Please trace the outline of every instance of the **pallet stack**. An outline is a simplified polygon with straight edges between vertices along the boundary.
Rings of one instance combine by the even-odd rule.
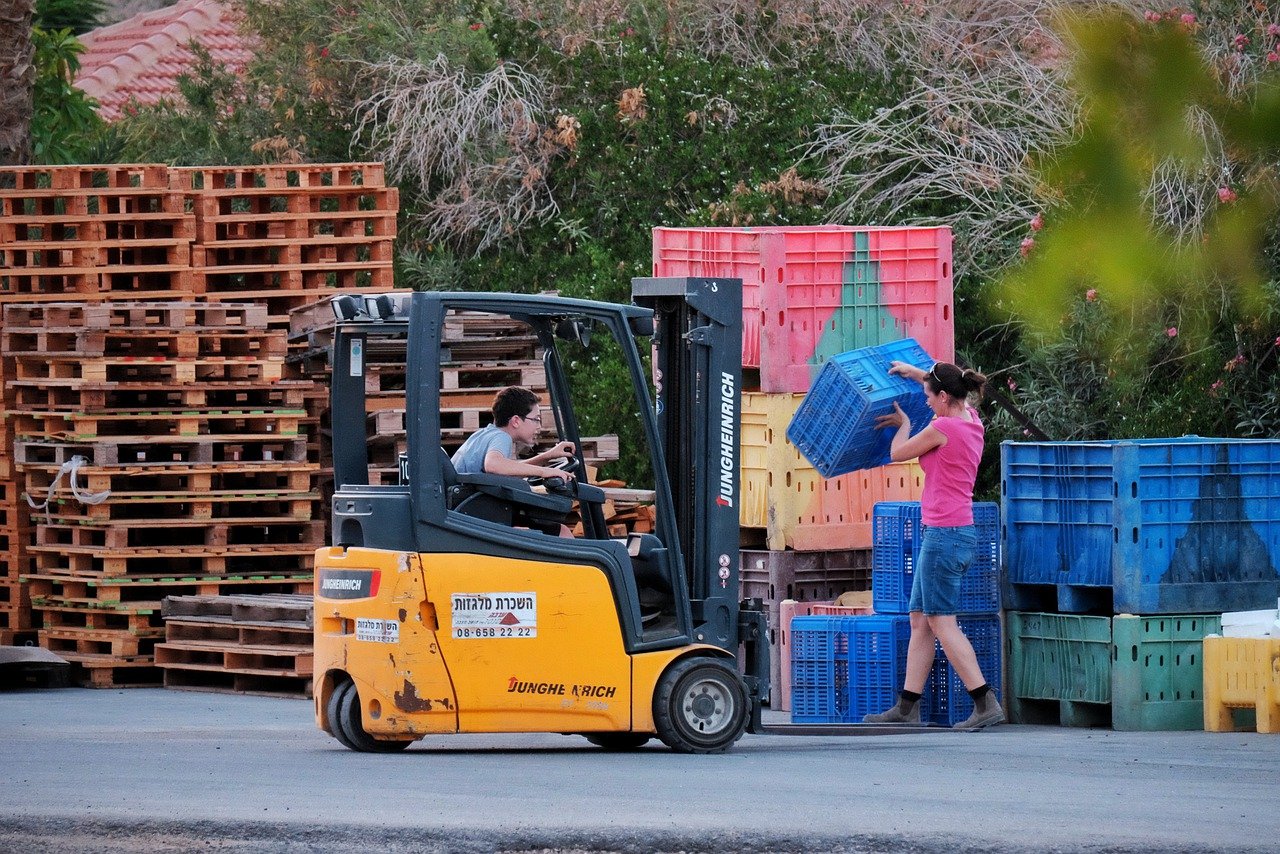
[[[335,290],[387,292],[393,289],[392,264],[399,191],[385,186],[382,164],[366,164],[177,168],[170,170],[171,184],[194,214],[197,234],[192,250],[193,287],[209,301],[250,301],[266,305],[275,322],[284,329],[291,311]]]
[[[312,595],[267,594],[263,595],[169,596],[163,602],[164,637],[155,649],[156,664],[164,671],[164,686],[190,690],[296,697],[312,695],[313,656],[312,643],[314,602]]]
[[[26,493],[43,506],[32,512],[34,571],[27,579],[42,646],[79,663],[93,683],[114,684],[152,677],[151,654],[163,628],[156,619],[162,595],[253,588],[264,584],[291,590],[308,583],[311,555],[321,542],[304,436],[299,434],[303,384],[282,381],[285,342],[267,328],[265,307],[245,304],[114,302],[106,303],[24,303],[5,305],[0,347],[16,365],[9,412],[16,464]]]
[[[1222,612],[1272,608],[1280,595],[1280,453],[1279,441],[1185,438],[1063,443],[1003,443],[1002,448],[1002,524],[1009,648],[1008,710],[1014,721],[1143,730],[1220,728],[1232,715],[1216,708],[1206,720],[1204,685],[1221,683],[1223,674],[1207,671],[1204,637],[1219,632]],[[1270,661],[1263,670],[1231,677],[1242,680],[1270,674]]]
[[[741,457],[742,595],[764,598],[770,609],[773,683],[777,686],[783,674],[779,628],[782,600],[830,601],[843,592],[871,588],[872,513],[877,502],[919,500],[924,478],[916,463],[891,464],[824,479],[787,438],[787,428],[825,363],[846,351],[914,337],[935,360],[954,360],[950,231],[946,228],[817,227],[657,228],[653,230],[653,271],[655,276],[702,276],[743,280],[743,381]],[[771,704],[779,709],[782,694],[776,691]]]
[[[311,554],[325,541],[317,518],[320,425],[308,406],[328,393],[309,380],[296,381],[285,359],[290,312],[332,291],[389,291],[397,200],[377,163],[176,170],[162,165],[30,167],[0,169],[0,303],[4,306],[0,367],[5,383],[4,450],[16,453],[0,492],[0,535],[10,539],[2,599],[8,631],[37,628],[41,643],[75,661],[89,684],[112,685],[159,680],[151,649],[163,635],[159,609],[162,596],[260,590],[291,592],[309,587]],[[34,516],[27,510],[23,492],[52,503]],[[66,470],[78,456],[75,491]],[[85,499],[95,492],[111,493],[98,504]]]
[[[169,187],[167,167],[157,165],[117,167],[7,168],[0,170],[0,303],[80,300],[94,303],[113,299],[170,298],[174,292],[185,293],[190,286],[190,246],[194,237],[195,219]],[[0,642],[34,642],[29,590],[19,579],[34,569],[31,547],[34,534],[13,457],[12,420],[6,415],[0,428],[0,544],[4,546],[4,571],[0,578]],[[13,383],[18,379],[13,358],[0,354],[0,377],[3,381],[5,410],[13,406]]]

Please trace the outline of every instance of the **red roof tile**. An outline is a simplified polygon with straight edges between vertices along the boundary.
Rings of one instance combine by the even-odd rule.
[[[217,0],[180,0],[177,4],[89,32],[80,38],[85,48],[75,85],[99,103],[98,113],[109,122],[119,118],[122,110],[132,99],[143,105],[153,105],[177,95],[177,77],[192,70],[196,59],[188,46],[193,40],[208,51],[215,63],[235,73],[242,70],[251,56],[250,39],[239,31],[239,19],[234,11]]]

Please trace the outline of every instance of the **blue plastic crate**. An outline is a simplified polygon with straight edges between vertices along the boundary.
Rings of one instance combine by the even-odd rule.
[[[1257,608],[1280,595],[1280,440],[1182,438],[1073,443],[1002,443],[1002,535],[1007,578],[1011,585],[1059,585],[1059,610],[1075,610],[1062,590],[1096,590],[1111,597],[1111,611],[1149,614],[1206,613]]]
[[[792,619],[791,636],[792,721],[803,723],[848,722],[848,631],[845,626],[849,617],[799,616]]]
[[[873,525],[872,585],[874,610],[878,613],[907,613],[915,567],[920,553],[921,511],[919,502],[878,502],[873,509]],[[994,502],[978,502],[973,505],[977,542],[974,561],[964,575],[960,588],[959,610],[964,613],[990,613],[1000,610],[999,569],[1000,507]]]
[[[968,718],[974,707],[973,701],[938,643],[935,652],[935,660],[928,679],[922,702],[922,717],[933,723],[949,727]],[[972,644],[984,677],[1003,702],[1002,681],[1002,649],[999,614],[971,615],[961,614],[958,619],[960,626]]]
[[[826,363],[798,408],[787,430],[787,438],[824,478],[888,464],[893,431],[874,427],[877,416],[891,413],[896,401],[911,420],[913,434],[927,426],[933,417],[919,382],[888,374],[891,361],[904,361],[927,370],[935,363],[915,340],[910,338],[838,354]]]
[[[850,722],[861,722],[865,714],[882,712],[894,704],[903,685],[910,634],[910,619],[900,615],[871,615],[851,618],[853,631],[850,641],[848,692],[848,715]]]
[[[881,711],[894,703],[904,677],[910,621],[905,616],[875,615],[854,617],[799,616],[792,619],[792,721],[802,723],[856,723],[867,713]]]

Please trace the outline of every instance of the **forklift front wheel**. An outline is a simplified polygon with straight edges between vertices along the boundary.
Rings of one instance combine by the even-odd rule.
[[[696,657],[679,661],[669,668],[659,680],[654,698],[654,718],[659,738],[673,750],[684,753],[714,753],[724,751],[741,737],[748,723],[749,706],[746,688],[737,670],[714,658]]]
[[[413,740],[399,740],[393,741],[376,739],[364,730],[358,693],[353,681],[344,681],[335,688],[328,705],[330,722],[335,735],[342,744],[350,749],[362,752],[372,752],[387,753],[404,750]]]

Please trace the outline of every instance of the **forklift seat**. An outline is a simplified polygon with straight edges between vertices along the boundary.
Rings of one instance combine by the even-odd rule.
[[[558,534],[561,522],[573,509],[572,499],[563,495],[536,493],[524,478],[483,473],[461,474],[457,472],[447,452],[441,447],[440,454],[441,475],[445,488],[447,508],[465,515],[513,527],[527,527],[553,535]]]

